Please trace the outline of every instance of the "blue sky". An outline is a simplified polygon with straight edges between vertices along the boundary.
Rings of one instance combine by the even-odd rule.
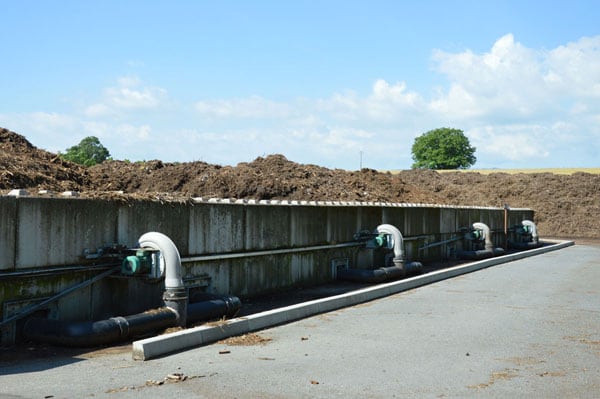
[[[597,1],[278,1],[22,1],[0,0],[2,19],[0,79],[0,126],[22,134],[37,147],[56,152],[65,150],[87,136],[96,135],[115,159],[179,161],[200,161],[228,165],[251,161],[257,157],[280,152],[292,161],[353,170],[361,166],[379,169],[407,169],[412,165],[411,146],[417,136],[437,127],[461,128],[477,151],[475,168],[600,167],[600,8]]]

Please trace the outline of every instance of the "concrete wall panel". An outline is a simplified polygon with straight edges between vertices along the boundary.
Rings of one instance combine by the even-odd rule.
[[[291,257],[291,263],[290,274],[292,279],[299,285],[303,285],[302,282],[308,282],[313,281],[315,274],[315,269],[314,254],[293,254]]]
[[[91,304],[91,294],[92,288],[88,286],[79,290],[78,290],[67,296],[60,298],[57,302],[57,306],[59,310],[58,317],[63,320],[76,321],[84,321],[93,319],[93,315],[91,313],[91,306],[82,306],[82,304]]]
[[[294,206],[290,208],[290,224],[291,246],[295,247],[312,246],[327,243],[327,208],[314,206]]]
[[[240,252],[244,250],[245,242],[245,224],[246,220],[245,215],[247,207],[238,205],[217,205],[197,204],[189,209],[190,214],[189,225],[189,255],[197,255],[221,253],[234,252]]]
[[[508,215],[508,225],[509,227],[513,227],[517,225],[521,225],[522,220],[533,220],[534,218],[533,211],[527,210],[509,210]]]
[[[235,294],[231,291],[230,280],[230,271],[231,261],[227,260],[211,260],[207,261],[202,261],[184,262],[183,265],[184,284],[186,284],[186,279],[201,276],[208,276],[208,286],[203,289],[207,292],[217,294]]]
[[[473,223],[480,222],[484,222],[485,224],[485,218],[483,213],[484,213],[483,209],[471,209],[469,212],[469,222],[468,227],[471,227]]]
[[[340,243],[353,241],[353,235],[361,229],[371,229],[377,226],[359,226],[359,211],[357,207],[327,207],[327,239],[329,243]]]
[[[85,248],[93,249],[116,241],[115,228],[117,213],[114,203],[96,200],[43,198],[21,198],[18,207],[17,245],[16,264],[17,269],[79,263]]]
[[[366,230],[373,231],[378,225],[382,224],[382,207],[370,206],[368,207],[361,207],[357,209],[357,230],[353,234],[361,230]]]
[[[189,204],[173,203],[162,204],[158,202],[146,201],[136,203],[135,206],[130,206],[124,205],[119,208],[118,217],[118,243],[132,247],[136,246],[139,238],[143,234],[149,232],[159,232],[168,236],[176,245],[181,255],[185,255],[189,253],[189,223],[190,213]]]
[[[390,224],[396,227],[400,230],[403,235],[405,235],[405,231],[402,231],[405,225],[406,213],[406,208],[402,207],[386,207],[382,209],[382,213],[381,224]]]
[[[0,197],[0,271],[7,271],[15,268],[15,246],[17,219],[17,199],[9,197]]]
[[[288,275],[290,272],[289,264],[291,255],[266,256],[261,256],[259,261],[257,257],[247,258],[239,258],[230,260],[230,290],[237,296],[245,297],[269,293],[286,287],[285,282],[291,280]]]
[[[440,220],[440,209],[438,208],[414,207],[416,208],[406,208],[410,216],[405,219],[404,231],[401,230],[405,236],[416,236],[439,232]]]
[[[473,216],[471,215],[471,211],[468,209],[459,208],[461,209],[456,209],[456,231],[458,231],[463,228],[470,228],[473,222]],[[479,218],[479,214],[477,214],[476,217]]]
[[[457,225],[457,213],[458,209],[454,208],[444,208],[440,210],[440,223],[439,234],[450,234],[454,233],[458,230]]]
[[[278,248],[289,247],[291,242],[290,221],[290,207],[286,206],[270,205],[265,206],[248,206],[246,210],[246,220],[245,249],[250,251],[271,248]]]

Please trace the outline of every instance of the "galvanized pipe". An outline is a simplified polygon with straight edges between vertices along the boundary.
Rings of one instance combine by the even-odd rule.
[[[255,257],[304,252],[342,248],[363,246],[363,243],[352,242],[335,244],[326,245],[292,248],[268,250],[247,252],[227,253],[219,254],[188,257],[181,259],[182,263],[223,260],[228,259],[234,259],[250,257]]]

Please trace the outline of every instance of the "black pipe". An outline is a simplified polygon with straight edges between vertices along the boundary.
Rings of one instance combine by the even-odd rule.
[[[470,250],[472,251],[467,250],[457,251],[457,257],[461,259],[473,260],[477,260],[484,259],[496,256],[503,255],[505,252],[503,248],[491,248],[493,249],[475,250]]]
[[[517,249],[522,250],[532,249],[540,247],[543,244],[538,241],[522,242],[515,242],[509,241],[509,248]]]
[[[221,296],[223,297],[214,298],[195,303],[188,304],[187,313],[188,323],[190,323],[218,318],[225,316],[228,317],[232,317],[238,312],[242,305],[240,299],[234,296]]]
[[[343,280],[358,282],[373,283],[379,283],[403,278],[409,275],[418,274],[421,272],[422,266],[421,262],[410,262],[403,265],[403,267],[397,266],[383,267],[375,269],[349,269],[339,270],[337,273],[337,278]]]
[[[177,314],[168,308],[161,308],[156,310],[123,317],[116,317],[94,322],[72,322],[40,318],[30,318],[23,327],[23,333],[26,338],[35,341],[48,343],[62,346],[85,347],[96,346],[123,341],[129,338],[175,325],[177,318]]]
[[[42,342],[61,346],[80,347],[88,347],[104,345],[123,341],[175,326],[178,319],[177,313],[168,307],[158,309],[123,317],[114,317],[104,320],[93,322],[73,322],[40,318],[32,318],[26,321],[23,330],[24,337],[33,341]],[[241,301],[236,296],[224,296],[222,297],[214,297],[200,302],[188,304],[187,309],[187,318],[190,323],[224,316],[231,317],[241,308]]]

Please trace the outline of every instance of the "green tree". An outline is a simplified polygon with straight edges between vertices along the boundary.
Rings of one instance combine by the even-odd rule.
[[[91,166],[103,162],[110,157],[109,151],[102,145],[97,137],[93,136],[89,136],[80,141],[80,143],[67,149],[65,154],[59,154],[63,159],[86,166]]]
[[[476,160],[475,153],[476,148],[471,146],[467,137],[464,135],[462,130],[449,128],[438,128],[427,132],[416,138],[412,147],[412,157],[415,162],[411,168],[440,169],[466,169],[475,164]]]

